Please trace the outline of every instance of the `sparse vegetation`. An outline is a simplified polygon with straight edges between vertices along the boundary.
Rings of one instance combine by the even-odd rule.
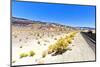
[[[20,56],[20,58],[27,57],[29,55],[26,53],[21,53]]]
[[[34,51],[30,51],[29,54],[29,56],[34,56],[35,54],[35,52]]]
[[[72,32],[72,30],[65,28],[62,27],[64,26],[56,25],[52,25],[46,24],[46,25],[39,23],[35,23],[37,24],[33,23],[35,24],[29,24],[29,26],[26,24],[21,27],[21,26],[19,23],[16,27],[16,25],[12,26],[15,27],[11,29],[15,29],[13,31],[14,35],[13,36],[13,40],[12,40],[16,46],[16,44],[20,45],[18,47],[18,51],[14,52],[13,53],[15,57],[15,55],[17,56],[17,53],[19,58],[19,61],[22,57],[23,59],[26,58],[28,59],[28,57],[30,58],[34,58],[34,60],[37,59],[36,63],[37,62],[40,61],[39,63],[42,64],[40,63],[45,63],[43,62],[42,62],[40,58],[39,61],[38,58],[43,57],[41,58],[44,60],[43,58],[48,58],[47,55],[47,54],[54,55],[54,56],[60,54],[60,55],[66,51],[69,50],[73,50],[68,48],[68,46],[74,41],[72,41],[74,38],[74,32],[73,34],[71,33],[68,35],[67,35],[69,32]],[[20,50],[22,51],[26,51],[28,48],[29,52],[28,50],[28,52],[22,52],[21,54],[18,54],[19,52]],[[36,48],[35,49],[36,52],[33,51],[33,50],[34,49],[30,50],[29,51],[29,49],[31,49],[30,47]],[[41,50],[42,52],[43,50],[47,50],[45,51],[41,54]],[[30,26],[32,25],[32,29],[30,29]],[[13,61],[14,64],[17,61]],[[39,57],[36,55],[41,55]],[[60,38],[58,37],[63,36]],[[54,44],[51,44],[52,42]],[[51,45],[49,46],[50,43]],[[34,57],[35,54],[36,56]],[[40,28],[41,26],[41,30]],[[64,30],[65,29],[67,30]],[[17,36],[14,36],[15,35]],[[38,52],[40,53],[37,53]]]

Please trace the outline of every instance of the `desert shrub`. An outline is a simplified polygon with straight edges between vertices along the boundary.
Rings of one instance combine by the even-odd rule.
[[[69,44],[67,40],[68,39],[65,39],[63,45],[63,49],[65,49]]]
[[[65,49],[71,51],[73,49],[70,48]]]
[[[72,32],[69,37],[73,39],[71,40],[73,40],[77,32]]]
[[[52,53],[53,49],[54,46],[52,45],[51,44],[48,48],[48,54]]]
[[[57,38],[54,38],[54,40],[57,40]]]
[[[29,54],[29,56],[34,56],[35,54],[35,52],[34,51],[30,51]]]
[[[39,37],[42,38],[42,36]]]
[[[72,39],[69,37],[67,40],[67,41],[70,45],[72,43]]]
[[[21,53],[20,56],[20,58],[27,57],[29,55],[25,53]]]
[[[63,39],[61,36],[61,38],[57,40],[55,44],[49,46],[48,49],[48,54],[50,54],[54,52],[55,53],[60,53],[60,54],[66,49],[69,44],[71,44],[75,34],[77,33],[73,32],[72,33],[71,32],[69,36],[66,35]],[[70,50],[69,48],[68,50]]]
[[[53,52],[59,52],[61,50],[65,49],[67,47],[68,43],[63,40],[65,39],[60,38],[62,39],[60,39],[54,44],[49,46],[48,52],[49,54]]]
[[[46,45],[45,43],[44,46]]]
[[[19,47],[22,48],[22,46]]]
[[[15,38],[17,38],[17,35],[14,35]]]
[[[40,44],[40,41],[36,42],[39,44]]]
[[[37,34],[38,38],[40,35],[38,32]]]
[[[30,56],[30,57],[35,55],[35,52],[33,51],[31,51],[27,53],[22,53],[20,54],[20,58],[21,58],[25,57]]]
[[[15,60],[11,62],[13,63],[17,62],[15,61]]]
[[[45,50],[42,54],[42,58],[46,57],[46,53]]]

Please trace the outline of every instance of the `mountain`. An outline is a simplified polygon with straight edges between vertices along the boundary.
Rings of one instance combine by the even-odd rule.
[[[14,24],[35,24],[33,23],[37,24],[41,24],[54,26],[60,26],[64,27],[66,25],[62,25],[57,23],[51,23],[39,21],[31,20],[22,18],[12,17],[12,21],[11,19],[13,25]]]
[[[12,21],[13,24],[31,24],[35,23],[40,24],[46,24],[48,23],[44,22],[32,20],[22,18],[12,17],[11,21]]]
[[[33,21],[27,19],[21,18],[12,17],[11,20],[13,25],[14,24],[31,24]]]
[[[95,28],[89,27],[75,27],[81,30],[95,30]]]
[[[13,25],[17,25],[20,26],[18,25],[22,26],[26,26],[30,24],[35,24],[34,28],[35,26],[36,28],[36,24],[38,24],[38,27],[43,28],[51,28],[49,27],[55,28],[66,29],[64,28],[75,30],[77,29],[74,27],[69,26],[56,23],[46,22],[38,21],[26,19],[22,18],[12,17],[12,23]]]

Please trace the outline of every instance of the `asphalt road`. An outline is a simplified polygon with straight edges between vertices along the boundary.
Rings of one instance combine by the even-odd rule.
[[[81,32],[82,36],[84,37],[86,41],[92,49],[94,53],[96,50],[96,41],[87,35],[83,32]]]

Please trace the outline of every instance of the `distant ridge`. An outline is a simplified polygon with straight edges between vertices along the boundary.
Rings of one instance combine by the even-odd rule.
[[[11,21],[12,19],[12,24],[21,24],[25,25],[32,24],[42,24],[48,26],[46,25],[51,26],[56,26],[69,28],[75,29],[86,30],[95,30],[95,28],[89,27],[74,27],[60,24],[56,23],[51,23],[39,21],[31,20],[23,18],[12,17]]]
[[[21,18],[13,17],[11,18],[12,24],[28,24],[32,23],[32,21],[27,19]]]
[[[39,21],[31,20],[22,18],[12,17],[12,23],[15,24],[35,24],[33,23],[37,24],[41,24],[52,25],[65,27],[70,27],[72,26],[68,26],[56,23],[51,23]]]

